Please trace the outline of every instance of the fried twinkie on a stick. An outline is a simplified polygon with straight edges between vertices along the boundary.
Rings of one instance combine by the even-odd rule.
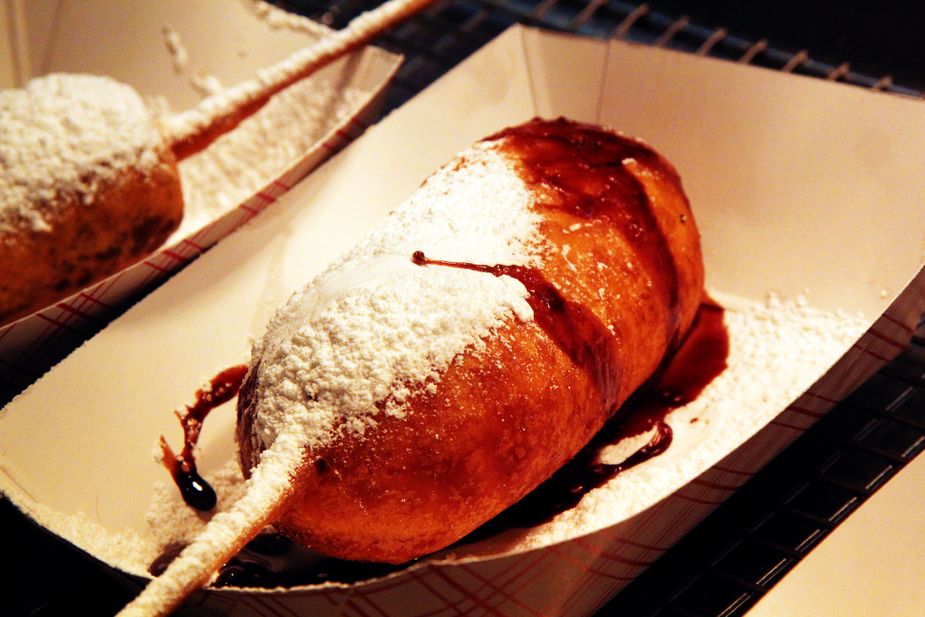
[[[206,530],[140,597],[136,606],[149,613],[166,610],[180,602],[268,522],[316,551],[346,559],[400,563],[448,546],[525,495],[571,458],[676,346],[692,322],[702,296],[703,272],[698,233],[676,170],[645,144],[601,128],[562,120],[536,120],[486,138],[441,169],[356,248],[292,298],[276,315],[256,347],[238,402],[238,441],[242,467],[249,478],[243,500],[213,518]]]
[[[156,115],[130,86],[100,76],[57,73],[30,81],[25,88],[0,91],[0,272],[0,326],[66,297],[144,258],[163,244],[182,220],[184,204],[177,162],[200,151],[260,109],[274,95],[354,49],[428,5],[432,0],[392,0],[359,15],[345,27],[271,66],[265,67],[254,77],[207,98],[195,107],[170,117]]]

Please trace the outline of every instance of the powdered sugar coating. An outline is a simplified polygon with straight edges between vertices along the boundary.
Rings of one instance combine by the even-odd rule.
[[[259,410],[254,424],[257,442],[268,448],[282,431],[301,433],[304,445],[320,446],[344,431],[357,435],[376,423],[379,402],[387,414],[402,415],[409,388],[434,381],[456,356],[484,345],[483,338],[507,318],[533,319],[525,287],[514,279],[452,268],[426,268],[412,264],[411,254],[420,249],[431,257],[490,264],[537,264],[539,216],[528,208],[533,197],[512,165],[491,143],[482,143],[462,153],[453,163],[437,172],[404,204],[352,251],[294,297],[273,319],[265,338],[255,347],[254,358],[259,359]]]
[[[128,168],[144,171],[159,164],[158,150],[162,144],[155,119],[139,95],[130,87],[106,77],[81,74],[52,74],[29,82],[25,88],[0,91],[0,230],[13,226],[21,227],[24,223],[35,230],[50,231],[49,215],[59,193],[73,190],[81,195],[83,204],[90,205],[99,183],[111,180]]]

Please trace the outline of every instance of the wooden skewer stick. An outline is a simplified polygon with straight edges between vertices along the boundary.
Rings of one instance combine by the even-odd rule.
[[[168,615],[179,607],[183,601],[208,581],[217,570],[232,557],[265,526],[272,523],[277,514],[286,504],[292,492],[291,479],[296,472],[290,462],[282,460],[277,456],[269,464],[263,461],[256,467],[243,496],[227,510],[219,512],[209,521],[205,530],[188,545],[160,576],[152,580],[138,596],[119,613],[117,617],[158,617]]]
[[[165,133],[177,160],[181,160],[203,149],[223,134],[233,129],[242,121],[262,107],[274,95],[369,41],[377,35],[409,17],[430,4],[434,0],[390,0],[377,8],[360,14],[343,29],[332,33],[315,44],[294,53],[283,61],[259,71],[255,78],[231,87],[207,98],[194,108],[175,115],[166,120]]]

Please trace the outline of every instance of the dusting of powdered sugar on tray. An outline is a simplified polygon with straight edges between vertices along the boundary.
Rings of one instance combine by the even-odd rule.
[[[178,167],[184,194],[185,211],[182,226],[174,233],[173,238],[182,238],[236,207],[287,171],[336,127],[352,116],[369,94],[365,91],[352,87],[336,88],[309,78],[300,81],[274,96],[265,106],[243,121],[233,130],[220,137],[205,149],[180,161]]]
[[[329,133],[353,116],[369,95],[365,90],[348,86],[338,87],[326,81],[306,77],[278,93],[259,109],[202,150],[182,159],[178,164],[184,199],[184,219],[168,243],[186,237],[244,202],[303,159]],[[186,78],[192,88],[204,97],[220,100],[234,90],[223,87],[218,79],[193,65],[180,34],[166,24],[163,28],[165,48],[172,61],[176,73]],[[303,22],[315,23],[302,17],[292,16],[274,7],[262,7],[255,3],[254,10],[275,27],[286,27],[319,36],[330,31],[320,26],[305,26]],[[172,123],[185,114],[170,115]],[[223,106],[218,104],[214,113]]]

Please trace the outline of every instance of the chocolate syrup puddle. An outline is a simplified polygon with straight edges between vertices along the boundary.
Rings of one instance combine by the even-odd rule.
[[[304,547],[277,532],[264,531],[251,540],[239,553],[220,568],[212,587],[247,587],[262,588],[291,587],[324,584],[328,582],[353,583],[380,577],[407,568],[412,562],[397,565],[391,564],[350,561],[327,557]],[[147,569],[152,576],[159,576],[187,545],[176,543],[167,546]]]
[[[652,273],[652,281],[665,296],[669,310],[670,347],[676,346],[679,337],[680,309],[678,268],[666,237],[657,221],[644,186],[626,166],[636,162],[671,178],[677,183],[681,182],[674,168],[653,150],[641,142],[591,126],[559,118],[551,121],[535,119],[528,123],[506,129],[492,136],[487,140],[504,140],[501,146],[517,163],[519,172],[527,184],[543,188],[544,201],[537,204],[538,208],[565,211],[575,216],[608,222],[630,243],[643,263],[643,270]]]
[[[273,532],[260,534],[237,555],[221,568],[213,586],[218,587],[289,587],[322,584],[328,582],[352,583],[379,577],[404,569],[408,564],[399,565],[349,561],[326,557],[302,547],[281,534]]]
[[[203,422],[212,409],[228,401],[236,395],[247,371],[247,365],[239,365],[224,370],[213,378],[207,387],[197,390],[194,404],[186,406],[184,411],[176,413],[184,432],[184,445],[179,455],[175,454],[162,436],[160,440],[164,466],[170,473],[185,502],[192,507],[201,511],[213,510],[218,500],[215,491],[198,473],[193,450],[198,440]]]

